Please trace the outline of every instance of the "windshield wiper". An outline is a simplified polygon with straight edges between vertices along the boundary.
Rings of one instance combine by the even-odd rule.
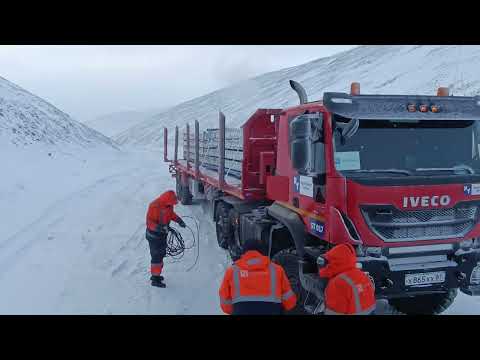
[[[466,172],[470,174],[475,174],[475,171],[470,167],[466,165],[460,165],[449,168],[416,168],[415,171],[420,171],[418,172],[425,171],[448,171],[453,172],[456,174],[462,174]]]
[[[356,173],[391,173],[400,174],[410,176],[413,174],[408,170],[400,169],[359,169],[357,170],[349,170]]]

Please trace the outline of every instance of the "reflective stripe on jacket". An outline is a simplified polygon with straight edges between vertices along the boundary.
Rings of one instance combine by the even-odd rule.
[[[356,267],[356,256],[355,251],[351,245],[341,244],[326,253],[327,266],[319,271],[321,276],[329,279],[325,292],[325,314],[336,315],[367,315],[372,313],[375,309],[376,303],[374,287],[367,275],[362,271]]]
[[[291,310],[296,304],[296,295],[292,290],[288,279],[282,267],[271,262],[268,257],[262,255],[256,251],[247,251],[234,265],[227,269],[219,291],[221,308],[226,314],[243,313],[253,313],[257,314],[266,313],[276,313],[277,309]],[[237,311],[242,308],[244,311]]]

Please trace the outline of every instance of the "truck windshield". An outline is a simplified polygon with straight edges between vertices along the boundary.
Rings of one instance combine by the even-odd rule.
[[[334,133],[334,151],[336,170],[359,176],[371,176],[375,174],[389,177],[394,176],[446,175],[480,174],[480,121],[451,120],[376,120],[360,119],[359,127],[355,134],[349,138],[342,138],[340,127],[336,127]],[[344,122],[350,119],[336,117],[335,121]]]

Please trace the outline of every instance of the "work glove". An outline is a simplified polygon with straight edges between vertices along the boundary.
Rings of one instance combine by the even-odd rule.
[[[178,222],[179,226],[183,228],[187,227],[186,226],[185,222],[181,219],[179,219]]]
[[[169,230],[169,229],[168,225],[159,225],[157,229],[158,233],[162,236],[166,236],[168,234]]]

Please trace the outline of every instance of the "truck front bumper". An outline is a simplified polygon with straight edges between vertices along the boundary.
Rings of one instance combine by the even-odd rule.
[[[480,284],[476,283],[470,283],[471,276],[474,269],[480,267],[480,249],[465,251],[458,251],[454,253],[442,254],[446,261],[436,262],[424,262],[420,261],[421,257],[428,258],[430,254],[405,258],[398,257],[394,258],[380,257],[358,257],[358,261],[361,265],[362,270],[368,274],[370,278],[374,283],[377,298],[383,298],[385,299],[409,296],[414,296],[437,293],[442,293],[452,289],[458,288],[466,294],[474,296],[480,296]],[[445,271],[445,280],[440,283],[429,284],[410,286],[406,285],[406,276],[410,274],[418,274],[436,272],[441,272]],[[400,259],[403,264],[402,266],[396,266],[392,263],[398,263]],[[411,260],[411,264],[407,263]]]

